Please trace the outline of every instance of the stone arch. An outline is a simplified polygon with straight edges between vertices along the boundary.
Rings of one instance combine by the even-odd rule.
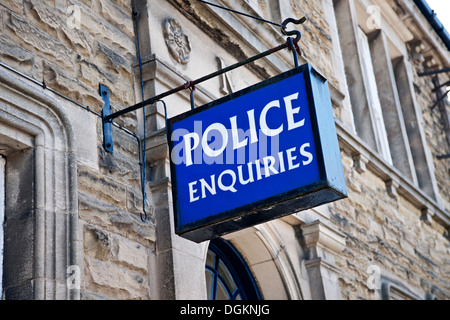
[[[1,154],[6,157],[6,202],[4,282],[4,299],[79,299],[80,288],[66,285],[68,270],[75,272],[83,269],[79,253],[80,239],[78,224],[77,171],[75,135],[70,121],[65,112],[57,102],[46,94],[45,90],[20,81],[17,77],[8,71],[0,70],[0,128]]]
[[[262,295],[264,299],[285,299],[300,300],[305,298],[301,288],[308,283],[303,283],[302,278],[302,269],[300,263],[302,257],[303,251],[295,235],[295,229],[281,220],[277,220],[263,224],[258,225],[223,237],[230,240],[241,253],[246,260],[255,277]]]

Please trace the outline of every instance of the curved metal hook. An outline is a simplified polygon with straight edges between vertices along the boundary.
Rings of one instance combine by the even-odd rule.
[[[298,25],[303,23],[306,21],[306,17],[302,17],[301,19],[288,18],[283,21],[281,27],[281,33],[282,31],[283,35],[290,36],[294,36],[295,34],[296,38],[293,40],[296,42],[300,41],[301,37],[301,35],[300,31],[296,30],[286,31],[287,24],[292,23]]]
[[[144,200],[143,198],[143,212],[140,213],[140,217],[142,222],[147,222],[148,220],[149,214],[146,209],[146,205],[150,210],[150,214],[153,214],[154,209],[149,203],[146,197]]]
[[[145,156],[144,152],[142,149],[143,138],[142,140],[137,136],[135,136],[137,140],[138,144],[139,152],[139,162],[141,174],[141,187],[142,195],[143,199],[142,212],[140,212],[140,217],[142,222],[146,222],[148,219],[149,215],[146,209],[147,206],[152,212],[152,208],[147,200],[147,196],[145,188]]]

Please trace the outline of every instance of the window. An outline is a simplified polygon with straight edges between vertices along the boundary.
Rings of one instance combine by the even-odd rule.
[[[378,6],[371,5],[371,1],[364,2],[352,0],[341,1],[333,0],[338,33],[355,126],[357,135],[374,151],[385,161],[396,168],[405,177],[418,186],[432,198],[436,199],[437,187],[432,170],[432,162],[421,124],[422,120],[421,109],[416,101],[412,81],[412,67],[408,61],[408,50],[406,44],[414,37],[408,28],[395,19],[396,13],[388,7],[383,7],[382,12]],[[373,24],[373,8],[377,8],[377,17],[378,23]]]
[[[205,273],[207,293],[208,300],[256,300],[260,299],[260,294],[255,281],[248,267],[239,252],[235,249],[233,245],[227,241],[220,239],[213,239],[210,244],[206,259]]]
[[[392,165],[392,160],[387,137],[386,129],[384,124],[382,111],[380,102],[374,70],[371,57],[368,38],[362,29],[358,27],[358,34],[361,45],[361,49],[363,78],[366,85],[368,102],[373,114],[374,126],[374,132],[378,147],[379,147],[379,151],[385,160]]]

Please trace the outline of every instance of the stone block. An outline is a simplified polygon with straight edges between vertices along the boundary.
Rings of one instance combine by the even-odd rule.
[[[87,33],[98,41],[105,44],[109,47],[114,49],[117,53],[131,60],[135,55],[135,47],[134,40],[128,37],[119,29],[115,27],[97,15],[93,12],[84,6],[80,8],[82,17],[80,22],[82,30],[86,30]]]
[[[138,216],[142,211],[142,203],[143,205],[142,196],[142,191],[131,188],[127,188],[127,211],[134,214]],[[148,217],[151,218],[153,217]]]
[[[55,8],[60,10],[62,12],[66,12],[67,8],[68,5],[67,0],[54,0],[54,6]]]
[[[128,268],[132,270],[139,271],[145,273],[148,269],[148,256],[145,248],[141,245],[120,237],[114,235],[113,240],[114,251],[113,249],[112,253],[113,261]]]
[[[103,175],[93,171],[86,167],[82,168],[79,168],[78,172],[79,176],[78,180],[79,182],[79,190],[85,192],[98,199],[106,202],[115,206],[119,209],[126,210],[126,188],[112,179]]]
[[[109,23],[115,26],[124,33],[127,37],[134,38],[134,28],[133,24],[132,15],[129,3],[128,3],[126,12],[123,11],[113,2],[105,0],[99,0],[99,6],[101,14]]]
[[[104,150],[102,146],[98,146],[99,160],[99,165],[102,173],[111,177],[115,180],[125,185],[140,186],[140,171],[139,160],[137,157],[131,159],[117,152],[115,153],[109,153]]]
[[[264,293],[263,299],[272,300],[284,300],[288,299],[286,292],[284,288],[279,285],[282,284],[282,279],[280,279],[280,275],[276,268],[275,264],[268,262],[263,262],[253,266],[254,273],[265,275],[259,281],[259,285],[261,289]]]
[[[71,74],[54,64],[44,61],[43,67],[44,69],[44,73],[43,77],[46,85],[72,99],[98,112],[99,112],[103,106],[103,102],[98,94],[96,90],[80,82],[74,74]]]
[[[0,5],[0,10],[2,6],[7,9],[12,11],[17,14],[20,15],[23,13],[23,5],[21,1],[11,0],[2,0],[2,1]]]
[[[109,257],[112,244],[111,242],[110,235],[105,231],[93,226],[87,225],[84,229],[84,250],[86,254],[94,258],[101,260],[105,260]]]
[[[118,75],[122,69],[126,69],[128,73],[128,77],[131,81],[131,62],[120,55],[114,50],[110,48],[101,42],[97,42],[95,50],[95,56],[94,58],[96,63],[107,70]]]
[[[20,68],[21,71],[29,74],[32,72],[32,68],[35,67],[35,60],[37,60],[34,55],[24,49],[15,43],[12,42],[0,35],[0,53],[1,61],[11,66],[11,67]]]
[[[98,260],[113,262],[118,265],[131,270],[145,274],[148,268],[148,256],[145,247],[140,244],[136,243],[124,238],[91,225],[86,225],[84,229],[84,248],[87,255]]]
[[[117,234],[135,241],[149,245],[153,245],[156,239],[155,232],[155,226],[153,221],[153,217],[149,217],[149,222],[143,223],[137,215],[118,208],[102,200],[97,199],[81,192],[79,194],[79,214],[81,219],[86,222],[96,226],[97,227],[110,230]]]
[[[27,21],[13,13],[5,15],[6,21],[4,22],[6,29],[5,31],[11,40],[32,52],[36,52],[61,65],[67,70],[73,72],[73,65],[71,62],[74,56],[73,52],[67,48],[64,44],[40,30]]]
[[[388,195],[392,198],[396,199],[398,196],[397,189],[399,186],[399,184],[397,182],[392,180],[388,180],[387,182],[386,180],[386,191]]]
[[[361,154],[357,154],[353,156],[354,163],[354,167],[358,173],[362,173],[366,171],[367,170],[366,165],[368,162],[368,158],[365,156]]]
[[[86,289],[100,295],[116,299],[125,300],[133,300],[148,299],[149,291],[147,278],[138,273],[134,272],[113,264],[87,257],[86,262],[85,275],[86,273]]]
[[[420,220],[429,225],[431,225],[433,220],[434,212],[428,208],[423,208],[421,212]]]

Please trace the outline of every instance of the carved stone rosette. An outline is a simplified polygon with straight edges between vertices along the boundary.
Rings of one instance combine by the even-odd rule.
[[[166,44],[172,57],[180,64],[187,64],[190,59],[191,46],[188,37],[184,33],[179,22],[175,19],[168,18],[164,23],[163,28],[163,32]]]

